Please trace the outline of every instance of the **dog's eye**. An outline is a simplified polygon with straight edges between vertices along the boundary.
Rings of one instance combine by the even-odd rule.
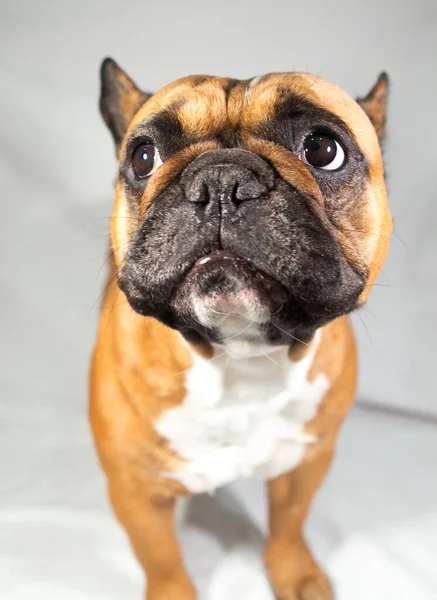
[[[149,143],[139,145],[135,150],[133,154],[132,161],[133,167],[138,177],[143,178],[149,176],[155,172],[162,163],[159,153],[155,145]]]
[[[337,141],[321,133],[313,133],[305,139],[300,158],[303,162],[317,168],[328,170],[334,170],[339,168],[345,163],[345,153],[343,149]]]

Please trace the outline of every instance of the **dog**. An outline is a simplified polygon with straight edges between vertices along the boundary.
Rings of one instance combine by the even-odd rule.
[[[267,480],[269,507],[269,534],[264,555],[273,591],[279,600],[333,600],[332,586],[308,548],[302,530],[311,502],[329,467],[339,429],[353,401],[356,383],[356,350],[347,314],[363,305],[384,260],[392,228],[380,144],[385,127],[389,79],[383,72],[368,95],[356,101],[337,86],[307,73],[280,73],[244,80],[195,75],[178,80],[154,94],[144,93],[112,59],[102,63],[100,111],[114,139],[119,166],[111,228],[111,273],[103,304],[90,377],[90,417],[99,457],[107,477],[111,503],[147,576],[147,600],[195,600],[195,589],[186,572],[174,528],[174,510],[177,497],[211,491],[238,478],[255,477]]]

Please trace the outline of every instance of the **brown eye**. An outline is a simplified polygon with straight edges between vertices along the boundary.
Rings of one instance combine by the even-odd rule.
[[[321,133],[315,133],[308,136],[305,140],[302,152],[300,157],[302,161],[314,167],[326,170],[334,170],[339,168],[344,164],[345,158],[345,154],[343,149],[337,141]]]
[[[132,161],[133,167],[138,177],[142,178],[150,175],[157,170],[157,169],[162,163],[158,152],[156,148],[153,144],[142,144],[134,150]]]

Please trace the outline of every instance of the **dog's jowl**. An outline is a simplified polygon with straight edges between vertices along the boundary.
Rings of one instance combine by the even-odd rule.
[[[301,531],[313,497],[329,466],[339,429],[354,397],[356,373],[355,345],[346,315],[363,304],[385,258],[391,230],[380,147],[385,124],[388,77],[382,75],[366,98],[355,101],[333,84],[305,73],[272,74],[243,81],[207,76],[193,76],[174,82],[152,96],[143,91],[109,58],[102,64],[101,112],[114,138],[119,167],[111,229],[111,274],[105,297],[91,372],[91,419],[100,459],[107,476],[112,504],[146,573],[148,600],[195,600],[195,590],[185,570],[174,529],[174,508],[177,497],[208,491],[239,478],[259,477],[268,481],[270,528],[264,556],[274,591],[279,600],[333,600],[331,584],[313,558]]]

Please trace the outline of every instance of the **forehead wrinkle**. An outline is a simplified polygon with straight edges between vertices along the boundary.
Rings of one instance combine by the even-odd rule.
[[[302,83],[297,73],[290,73],[270,73],[258,78],[256,85],[246,85],[244,96],[244,111],[242,115],[241,125],[246,132],[252,131],[258,125],[266,125],[274,118],[278,107],[282,103],[286,101],[281,90],[287,90],[290,96],[299,96],[303,87]],[[317,96],[308,91],[301,97],[308,101],[312,99],[316,100]]]
[[[168,106],[184,99],[186,93],[214,77],[207,75],[201,75],[186,77],[169,84],[151,96],[139,110],[132,121],[129,129],[131,129],[143,121],[151,117],[155,114],[167,109]]]
[[[244,108],[246,89],[246,81],[240,81],[230,90],[227,101],[227,119],[230,127],[235,130],[239,128],[241,124],[242,115]]]
[[[296,73],[271,73],[255,78],[258,80],[255,85],[250,85],[252,80],[248,80],[245,93],[245,99],[248,104],[260,97],[274,93],[280,87],[287,87],[290,91],[290,93],[296,93],[300,91],[299,79]]]
[[[277,93],[276,86],[270,84],[268,79],[263,79],[259,84],[253,87],[245,89],[243,109],[241,113],[241,127],[245,130],[251,130],[258,125],[265,123],[272,119],[274,115],[277,103]]]
[[[225,88],[230,80],[220,78],[216,78],[207,81],[194,88],[185,95],[183,104],[178,108],[177,115],[185,133],[192,136],[203,137],[210,135],[220,130],[225,126],[227,119],[227,100]]]

